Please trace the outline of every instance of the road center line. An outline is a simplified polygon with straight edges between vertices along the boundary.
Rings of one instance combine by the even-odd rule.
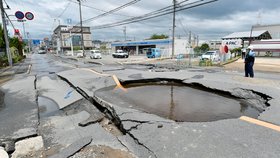
[[[89,71],[101,76],[105,76],[110,77],[108,76],[112,77],[117,86],[116,87],[115,89],[119,88],[126,92],[128,90],[122,86],[119,80],[116,75],[106,74],[100,73],[92,69],[84,68],[80,68],[83,70]]]
[[[254,124],[268,128],[276,131],[280,132],[280,126],[275,125],[270,123],[259,120],[245,116],[243,116],[238,119]]]

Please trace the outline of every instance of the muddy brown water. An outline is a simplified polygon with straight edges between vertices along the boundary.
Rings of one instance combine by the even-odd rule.
[[[182,84],[173,84],[144,83],[132,84],[125,85],[126,91],[119,89],[115,87],[111,87],[103,90],[102,95],[111,96],[114,100],[114,104],[118,105],[121,101],[121,106],[138,109],[149,113],[155,114],[159,116],[177,121],[192,122],[202,122],[215,121],[225,119],[238,118],[241,116],[248,116],[253,118],[257,118],[260,112],[252,105],[243,100],[234,98],[231,96],[223,96],[213,93],[189,87]]]

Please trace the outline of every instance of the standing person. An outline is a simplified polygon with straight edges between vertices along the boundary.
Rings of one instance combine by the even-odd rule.
[[[249,48],[249,51],[245,57],[245,77],[249,77],[249,75],[252,79],[254,77],[254,73],[253,68],[255,60],[255,52],[253,51],[253,47],[251,46],[247,47]]]
[[[246,48],[243,48],[241,54],[243,60],[245,57],[246,52]]]

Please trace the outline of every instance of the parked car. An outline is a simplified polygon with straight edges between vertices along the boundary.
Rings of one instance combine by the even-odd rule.
[[[91,50],[90,53],[90,59],[101,59],[102,57],[101,52],[98,50]]]
[[[216,61],[220,60],[220,58],[219,53],[220,55],[219,51],[208,51],[202,55],[201,58],[203,60],[207,60]]]
[[[112,56],[115,58],[128,58],[129,56],[128,52],[126,52],[122,50],[118,50],[114,53],[112,53]]]
[[[40,50],[39,49],[38,54],[46,54],[46,51],[44,50]]]
[[[67,51],[65,55],[68,56],[72,56],[72,51]]]
[[[79,58],[83,58],[84,56],[83,52],[79,52],[81,51],[77,52],[77,57]]]
[[[154,58],[161,57],[161,52],[159,48],[149,48],[146,54],[148,58]]]

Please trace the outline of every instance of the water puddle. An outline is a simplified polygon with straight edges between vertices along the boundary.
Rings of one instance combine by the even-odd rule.
[[[241,116],[248,116],[253,118],[257,118],[261,111],[251,105],[245,100],[235,98],[231,96],[220,95],[218,94],[194,88],[189,87],[183,84],[164,82],[159,82],[155,83],[136,83],[123,85],[128,90],[124,91],[115,87],[104,88],[96,93],[97,96],[108,100],[117,105],[137,109],[163,117],[177,121],[196,122],[204,122],[220,120],[224,119],[237,118]]]
[[[54,116],[60,113],[59,109],[59,105],[58,107],[57,103],[50,99],[46,97],[40,97],[42,96],[38,97],[38,101],[40,116],[42,118],[52,116]]]

